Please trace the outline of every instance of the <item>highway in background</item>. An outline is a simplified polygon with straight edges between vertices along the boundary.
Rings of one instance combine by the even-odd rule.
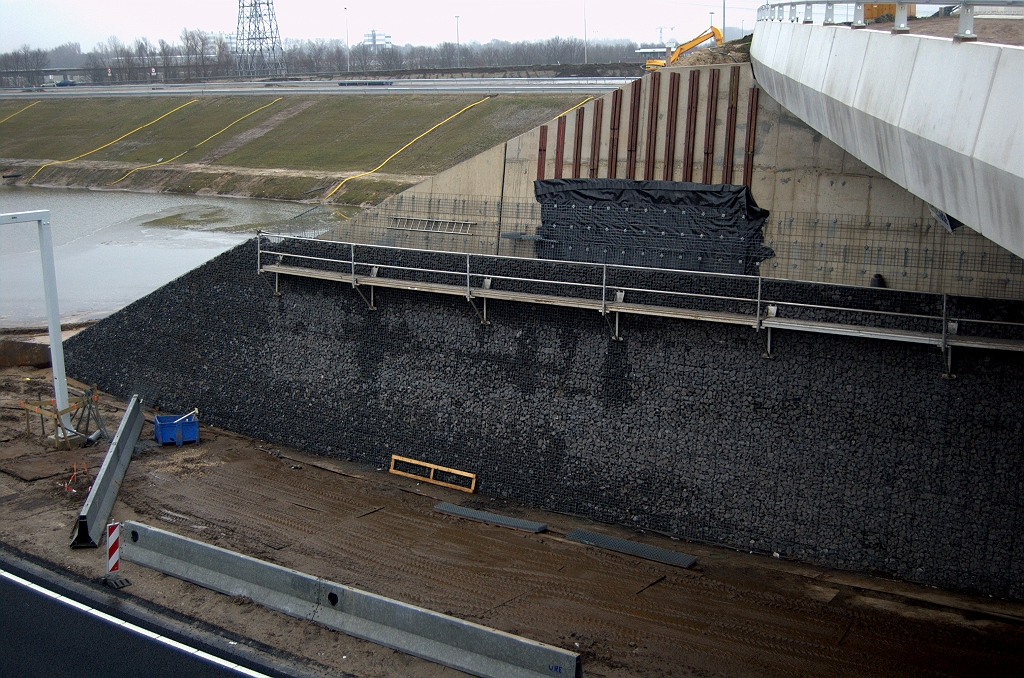
[[[57,97],[61,98],[127,96],[203,96],[289,94],[318,95],[402,94],[439,93],[449,94],[572,93],[591,94],[611,91],[636,79],[619,77],[595,77],[591,78],[462,78],[440,79],[403,79],[363,81],[340,81],[346,83],[361,82],[388,83],[339,86],[339,81],[277,82],[230,82],[197,84],[135,85],[83,85],[72,87],[49,87],[0,90],[1,96],[13,98]],[[636,78],[643,75],[638,69]]]

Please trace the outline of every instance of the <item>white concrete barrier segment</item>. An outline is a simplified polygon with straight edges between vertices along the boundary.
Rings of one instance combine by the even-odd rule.
[[[773,99],[852,155],[917,196],[954,217],[1020,257],[1024,254],[1024,47],[974,42],[958,43],[949,38],[887,33],[845,27],[759,21],[756,26],[751,53],[756,80]]]
[[[123,559],[228,595],[246,597],[269,608],[318,623],[333,629],[475,675],[487,678],[536,678],[557,676],[578,678],[582,675],[579,654],[366,592],[269,563],[135,522],[124,522],[122,526],[121,555]]]
[[[71,548],[97,547],[99,543],[138,439],[144,422],[141,406],[141,398],[135,394],[130,401],[117,431],[111,443],[107,454],[81,511],[72,533]]]

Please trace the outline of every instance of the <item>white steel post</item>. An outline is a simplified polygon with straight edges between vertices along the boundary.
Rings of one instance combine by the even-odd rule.
[[[806,2],[804,8],[804,13],[803,24],[813,24],[813,4],[810,2]]]
[[[962,4],[960,8],[959,15],[958,31],[954,36],[954,41],[972,41],[977,40],[977,36],[973,31],[974,9],[973,5]]]
[[[67,409],[69,404],[62,343],[61,330],[49,210],[39,210],[23,212],[0,214],[0,224],[25,223],[37,222],[43,282],[50,346],[55,398],[55,404],[58,411]],[[70,414],[66,413],[61,417],[64,428],[68,431],[72,431]]]
[[[825,14],[823,25],[829,26],[830,25],[835,25],[834,15],[835,3],[831,2],[826,3]]]
[[[909,33],[907,5],[906,3],[897,3],[894,24],[892,31],[893,34],[898,34]]]
[[[866,24],[864,18],[864,3],[860,2],[855,3],[854,20],[851,27],[854,28],[865,28]]]

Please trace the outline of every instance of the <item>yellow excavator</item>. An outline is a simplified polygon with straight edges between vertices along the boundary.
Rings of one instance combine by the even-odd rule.
[[[693,39],[685,43],[681,44],[672,52],[667,61],[663,59],[648,59],[644,68],[648,71],[657,70],[665,66],[675,64],[684,53],[713,37],[717,46],[723,44],[723,36],[721,31],[715,26],[711,26]]]

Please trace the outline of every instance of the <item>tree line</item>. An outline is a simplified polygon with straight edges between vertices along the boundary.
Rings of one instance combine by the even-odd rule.
[[[288,75],[336,75],[350,70],[359,72],[428,69],[503,67],[568,64],[638,62],[637,43],[626,40],[604,40],[584,46],[582,39],[555,37],[546,40],[513,42],[494,40],[485,44],[444,42],[435,46],[415,46],[410,44],[381,49],[355,43],[349,51],[342,40],[286,40],[282,48]],[[79,43],[68,43],[49,50],[35,49],[28,45],[0,55],[0,87],[40,86],[47,80],[46,69],[79,69],[77,78],[98,82],[190,81],[234,76],[234,59],[228,37],[184,28],[178,42],[169,43],[162,39],[155,45],[144,37],[127,44],[114,36],[83,54]]]

